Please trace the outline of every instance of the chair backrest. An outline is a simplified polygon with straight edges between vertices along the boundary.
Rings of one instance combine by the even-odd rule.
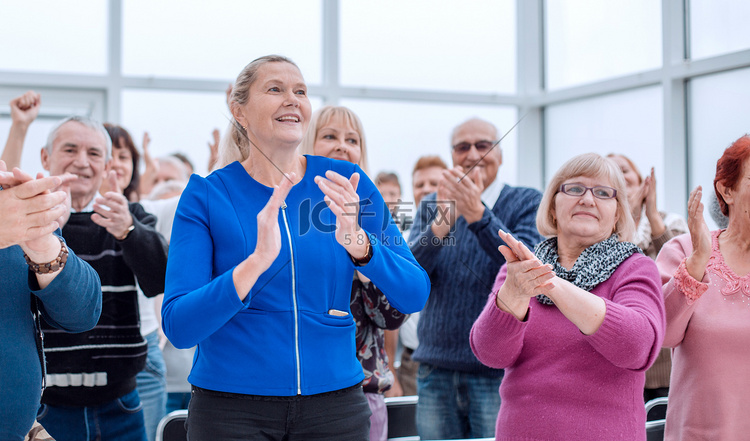
[[[668,397],[660,397],[650,400],[645,404],[645,408],[647,416],[646,428],[647,436],[647,441],[662,441],[664,438],[666,408],[668,404]],[[659,419],[652,419],[655,417]]]
[[[416,410],[418,399],[417,395],[400,397],[385,398],[385,402],[388,415],[388,440],[399,439],[405,441],[408,439],[419,439],[416,424]]]
[[[668,397],[659,397],[649,401],[645,404],[645,408],[647,416],[647,421],[657,420],[661,419],[665,419],[668,402]]]
[[[187,441],[187,432],[185,428],[185,423],[187,418],[188,412],[187,410],[177,410],[170,413],[161,419],[157,427],[156,441]]]
[[[649,421],[646,423],[646,427],[647,441],[663,441],[664,439],[665,419],[659,420]]]

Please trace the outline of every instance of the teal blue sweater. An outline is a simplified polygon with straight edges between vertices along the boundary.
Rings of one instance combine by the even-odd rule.
[[[503,244],[497,233],[500,228],[509,233],[532,249],[542,239],[536,228],[536,212],[541,199],[541,193],[534,189],[505,185],[493,209],[485,207],[482,219],[469,225],[463,217],[459,217],[448,236],[438,241],[429,227],[438,213],[435,208],[436,193],[426,196],[421,203],[411,230],[409,245],[417,260],[430,276],[432,287],[429,299],[420,317],[418,325],[419,346],[413,356],[415,360],[428,363],[441,368],[500,377],[501,371],[486,367],[476,359],[470,347],[469,336],[472,325],[482,311],[498,271],[505,260],[497,248]]]
[[[0,250],[0,350],[0,440],[23,440],[33,423],[39,406],[42,389],[42,369],[35,339],[35,325],[31,313],[31,293],[37,297],[40,311],[47,322],[62,330],[73,332],[85,331],[93,327],[99,318],[102,302],[100,282],[96,272],[70,249],[66,266],[46,288],[40,290],[35,277],[29,270],[19,245]]]
[[[244,301],[240,301],[232,280],[232,269],[253,252],[257,238],[257,215],[271,197],[272,189],[256,182],[237,161],[205,178],[193,176],[182,196],[175,217],[169,253],[165,296],[162,309],[164,331],[176,348],[187,348],[198,345],[189,382],[202,388],[225,392],[272,396],[310,395],[351,387],[364,379],[362,368],[355,355],[355,325],[350,312],[350,299],[354,265],[346,251],[334,238],[335,217],[323,200],[323,194],[312,179],[331,169],[348,178],[357,170],[361,177],[357,191],[360,197],[360,224],[369,235],[374,255],[368,264],[358,269],[375,283],[396,309],[407,314],[422,309],[429,292],[429,279],[403,241],[377,188],[355,164],[308,155],[306,171],[301,181],[291,188],[278,219],[281,236],[281,251],[271,267],[260,276]],[[333,309],[346,312],[346,316],[328,314]]]

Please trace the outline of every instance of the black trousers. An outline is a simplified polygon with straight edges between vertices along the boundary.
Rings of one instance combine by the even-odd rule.
[[[319,440],[364,441],[369,440],[370,410],[360,384],[345,389],[321,394],[307,396],[273,397],[237,394],[219,392],[193,387],[186,426],[189,441],[238,440],[313,441]]]

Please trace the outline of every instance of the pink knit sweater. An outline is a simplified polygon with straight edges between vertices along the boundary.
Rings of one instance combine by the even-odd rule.
[[[685,270],[684,260],[693,251],[689,235],[678,236],[664,246],[656,261],[662,277],[667,318],[667,332],[664,345],[674,348],[665,440],[750,440],[750,418],[747,413],[750,402],[750,274],[740,278],[727,266],[719,249],[718,240],[721,231],[713,231],[712,236],[712,253],[702,282],[695,281]]]
[[[487,366],[506,369],[500,390],[502,402],[496,425],[496,440],[644,440],[646,419],[642,396],[646,370],[658,355],[664,333],[664,311],[658,272],[653,261],[642,254],[634,254],[623,262],[610,278],[591,291],[605,300],[606,312],[604,322],[596,333],[587,337],[554,306],[543,305],[532,298],[527,321],[522,322],[496,307],[494,294],[490,295],[487,305],[473,326],[470,339],[474,353]],[[504,283],[507,273],[503,265],[493,288],[493,294]]]

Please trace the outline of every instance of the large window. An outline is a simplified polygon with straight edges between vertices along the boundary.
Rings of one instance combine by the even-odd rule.
[[[546,5],[546,83],[549,89],[557,89],[661,67],[661,2],[650,0],[547,0]]]
[[[565,161],[579,154],[590,152],[594,152],[604,155],[611,153],[622,154],[633,160],[644,176],[654,166],[657,182],[657,194],[664,194],[664,180],[660,179],[664,174],[661,91],[661,87],[651,87],[548,107],[546,115],[547,121],[546,131],[547,145],[546,171],[547,181]]]
[[[63,2],[52,0],[43,0],[23,2],[8,0],[1,0],[0,5],[0,57],[0,70],[88,74],[105,74],[107,66],[107,2],[100,0],[83,0],[72,2]]]
[[[308,82],[319,83],[321,78],[321,2],[312,0],[292,0],[283,2],[233,1],[208,2],[196,0],[125,0],[123,4],[123,71],[125,75],[234,80],[245,64],[260,56],[273,53],[288,56],[298,64]]]
[[[449,2],[430,0],[387,0],[378,2],[341,1],[341,80],[344,85],[412,89],[445,90],[469,92],[515,93],[516,88],[515,2],[511,0],[474,0],[467,2]]]
[[[689,0],[690,41],[689,45],[691,58],[702,58],[740,50],[750,49],[750,35],[747,31],[748,21],[750,17],[750,2],[733,0]]]

